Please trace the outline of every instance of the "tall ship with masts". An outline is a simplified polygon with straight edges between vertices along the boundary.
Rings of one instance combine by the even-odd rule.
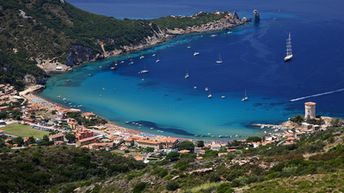
[[[290,61],[293,57],[292,50],[291,35],[289,32],[289,36],[286,42],[286,56],[284,57],[284,61],[286,62]]]

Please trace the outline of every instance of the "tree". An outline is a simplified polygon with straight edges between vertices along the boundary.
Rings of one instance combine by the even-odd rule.
[[[133,192],[134,193],[139,193],[143,192],[147,185],[145,182],[141,182],[139,183],[134,187]]]
[[[171,152],[167,154],[166,159],[168,159],[170,161],[177,161],[179,158],[180,154],[177,152]]]
[[[294,117],[289,120],[293,122],[299,124],[300,124],[304,121],[304,117],[300,115],[298,115]]]
[[[262,141],[262,138],[257,136],[251,136],[247,138],[246,141],[249,142],[258,142]]]
[[[196,144],[197,147],[204,147],[204,141],[197,141]]]
[[[341,119],[335,118],[337,119],[332,119],[331,121],[331,125],[334,127],[341,127],[343,125],[343,121]]]
[[[149,153],[150,152],[154,152],[154,148],[150,147],[147,147],[143,149],[143,152]]]
[[[19,146],[23,146],[24,145],[24,141],[22,137],[17,137],[13,139],[14,144],[17,144]]]
[[[169,191],[174,191],[178,189],[180,187],[178,183],[173,181],[171,181],[166,184],[166,189]]]
[[[178,144],[177,145],[178,150],[189,150],[191,152],[195,151],[194,150],[195,144],[194,146],[193,142],[189,141],[185,140],[187,141],[183,141]]]
[[[29,145],[29,144],[33,144],[37,142],[36,141],[32,135],[31,137],[29,137],[26,143]]]
[[[39,141],[38,145],[44,146],[48,146],[53,144],[53,142],[49,141],[49,137],[46,135],[44,135],[42,139],[42,140]]]
[[[68,141],[68,143],[75,143],[76,139],[74,134],[72,133],[67,133],[65,136],[65,137]]]

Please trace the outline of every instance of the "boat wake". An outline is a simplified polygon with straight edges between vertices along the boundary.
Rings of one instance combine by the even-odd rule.
[[[289,102],[294,102],[307,99],[309,98],[313,98],[321,96],[328,95],[341,92],[344,92],[344,88],[339,89],[335,90],[322,93],[311,95],[297,98],[289,100],[291,101]]]

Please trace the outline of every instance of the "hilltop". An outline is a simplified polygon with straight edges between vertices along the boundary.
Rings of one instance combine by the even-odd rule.
[[[178,31],[178,34],[185,33],[219,30],[236,26],[245,23],[247,20],[241,20],[237,14],[228,12],[214,13],[201,13],[188,17],[178,17],[172,16],[150,20],[135,20],[127,19],[121,20],[109,17],[93,14],[79,9],[64,1],[56,0],[37,0],[31,1],[9,0],[0,0],[0,62],[1,68],[0,83],[9,83],[13,84],[18,88],[23,88],[24,85],[30,83],[44,83],[47,77],[48,65],[73,67],[82,63],[148,47],[167,40],[176,35],[172,31]]]

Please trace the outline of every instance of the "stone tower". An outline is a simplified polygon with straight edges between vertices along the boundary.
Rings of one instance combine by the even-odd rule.
[[[314,102],[306,102],[305,105],[305,119],[315,119],[316,117],[316,103]]]

